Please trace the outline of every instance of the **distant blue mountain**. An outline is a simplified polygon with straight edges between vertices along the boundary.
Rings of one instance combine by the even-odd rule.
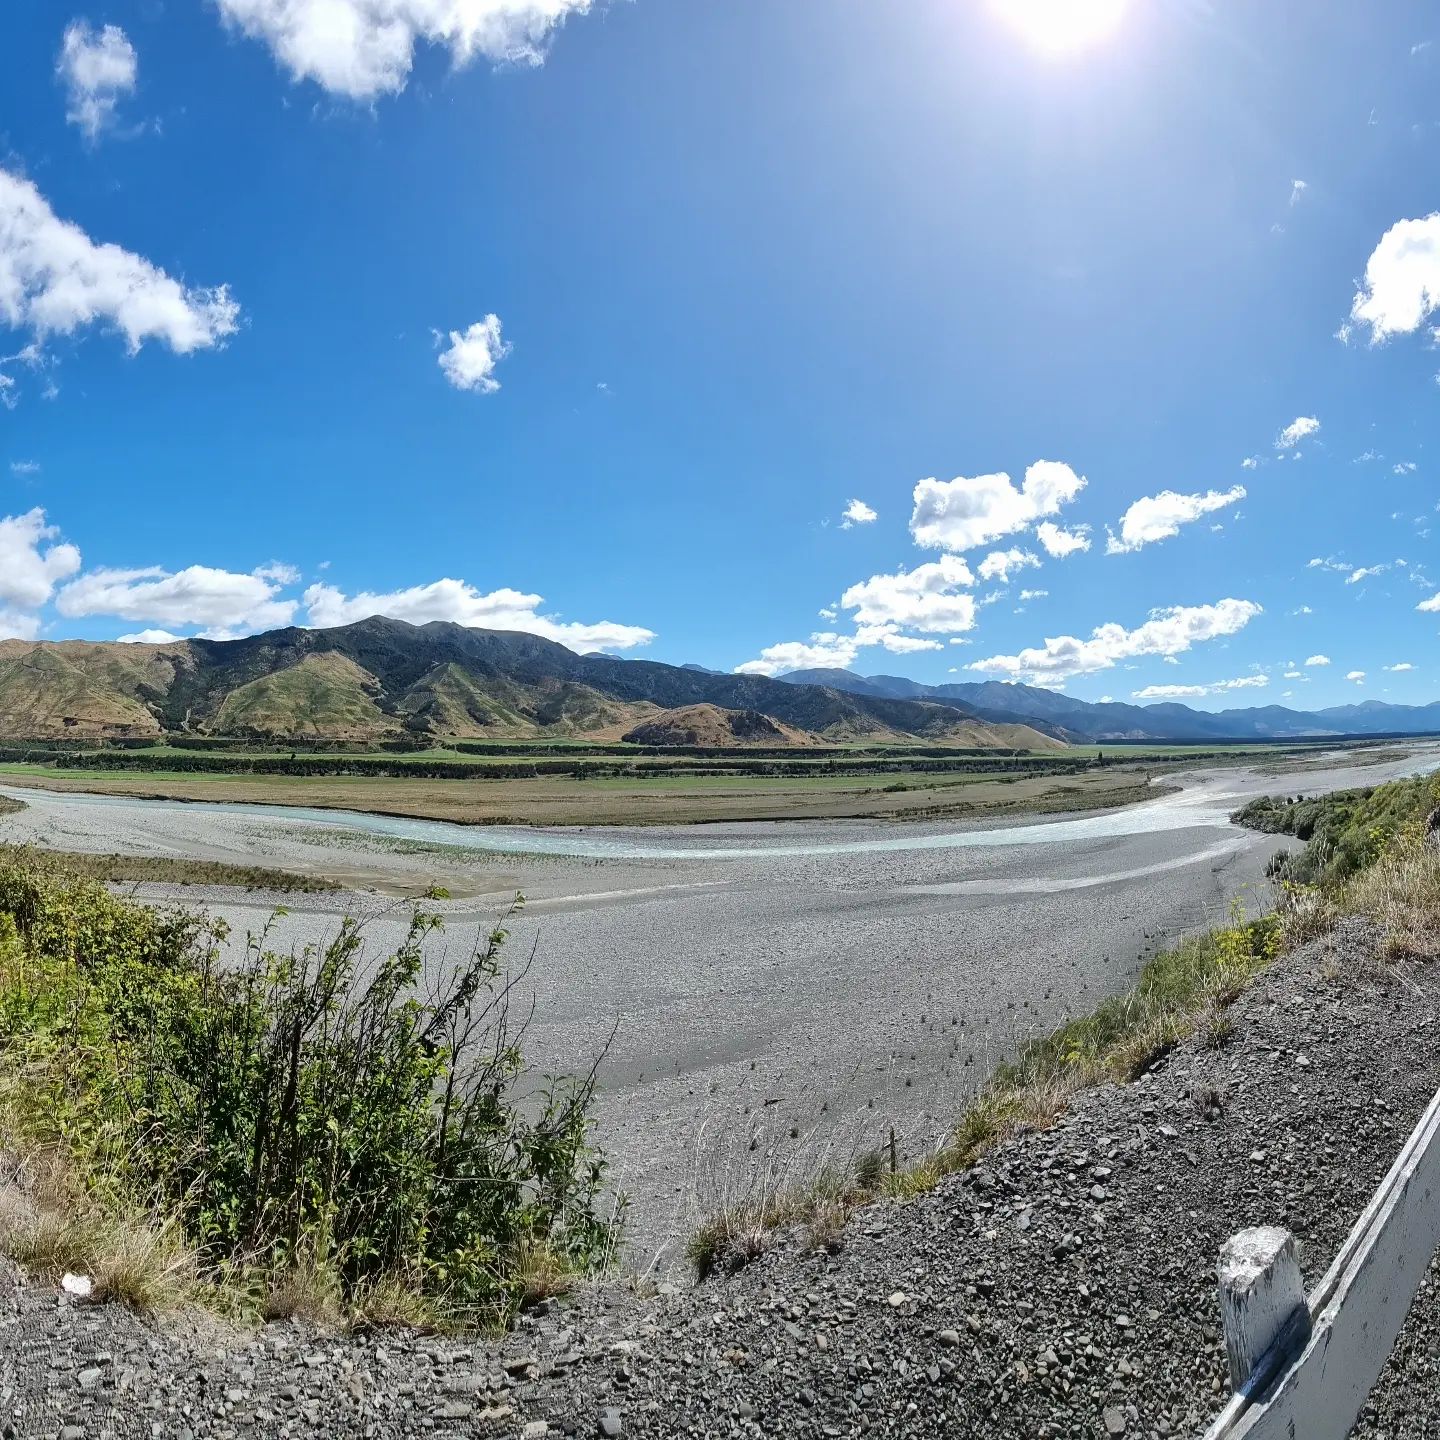
[[[1000,714],[1019,721],[1044,722],[1079,740],[1259,740],[1330,736],[1361,736],[1387,734],[1440,734],[1440,701],[1418,707],[1374,701],[1304,712],[1277,705],[1206,712],[1173,702],[1145,706],[1120,703],[1089,703],[1046,689],[1022,684],[991,681],[931,686],[897,676],[861,676],[844,669],[812,669],[792,672],[778,678],[791,683],[822,686],[874,698],[941,701],[965,705],[992,717]]]

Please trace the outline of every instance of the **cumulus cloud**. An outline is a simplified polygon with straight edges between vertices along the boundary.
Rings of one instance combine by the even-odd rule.
[[[1383,235],[1367,261],[1363,279],[1352,303],[1349,323],[1341,328],[1341,338],[1348,338],[1351,327],[1367,330],[1372,343],[1381,343],[1393,335],[1414,332],[1440,307],[1440,211],[1419,219],[1400,220]]]
[[[844,635],[834,632],[815,632],[805,641],[784,642],[763,648],[758,658],[737,666],[735,673],[774,676],[805,669],[850,668],[861,649],[878,646],[893,654],[906,654],[945,649],[944,645],[936,640],[904,634],[893,624],[860,624],[853,635]]]
[[[974,584],[974,577],[965,561],[957,555],[944,555],[940,560],[893,574],[876,575],[847,589],[841,597],[841,607],[854,611],[857,625],[895,626],[930,633],[963,632],[975,626],[976,600],[965,590]]]
[[[1413,671],[1417,668],[1412,662],[1399,662],[1383,668],[1388,672],[1393,673],[1404,673]]]
[[[843,513],[841,529],[849,529],[856,525],[872,523],[877,519],[877,512],[871,507],[860,499],[851,499]]]
[[[501,385],[494,378],[494,371],[499,362],[509,354],[512,347],[502,339],[500,318],[493,313],[462,331],[449,331],[449,346],[439,354],[438,363],[451,385],[458,389],[487,394],[497,392]]]
[[[0,518],[0,638],[15,637],[30,639],[39,633],[39,609],[49,600],[57,585],[78,571],[82,562],[79,550],[71,544],[59,542],[59,529],[49,523],[43,509],[35,508],[23,514]]]
[[[1426,613],[1435,613],[1440,612],[1440,592],[1437,592],[1435,595],[1419,603],[1416,608],[1418,611]]]
[[[1069,636],[1046,638],[1042,647],[1025,649],[1014,655],[998,655],[971,664],[970,668],[984,673],[1015,678],[1029,678],[1042,682],[1107,669],[1121,661],[1148,655],[1176,655],[1204,641],[1236,633],[1262,612],[1262,607],[1251,601],[1228,598],[1210,605],[1173,607],[1152,612],[1148,620],[1131,631],[1113,622],[1095,628],[1087,640]]]
[[[860,647],[854,636],[845,636],[832,632],[816,632],[805,642],[784,642],[763,648],[758,658],[736,667],[736,673],[743,674],[774,676],[797,670],[812,669],[848,668],[854,661]]]
[[[1349,585],[1356,584],[1380,574],[1387,572],[1391,567],[1387,562],[1372,566],[1355,568],[1348,574],[1345,583]]]
[[[216,346],[236,330],[240,310],[224,285],[212,288],[188,288],[142,258],[113,244],[97,244],[77,226],[59,218],[32,182],[0,169],[0,322],[42,340],[53,334],[69,335],[94,324],[112,328],[124,336],[128,350],[134,354],[146,340],[156,340],[181,354]]]
[[[1367,674],[1362,670],[1352,670],[1346,674],[1345,679],[1350,682],[1358,684],[1363,684]]]
[[[1041,564],[1040,558],[1032,552],[1014,548],[1008,550],[991,552],[978,565],[978,575],[983,580],[998,579],[1007,583],[1014,571],[1033,567],[1038,568]]]
[[[184,638],[163,629],[148,628],[138,632],[117,636],[117,642],[131,644],[165,644],[174,643]]]
[[[1332,663],[1329,657],[1323,654],[1316,654],[1307,658],[1304,665],[1311,668],[1328,666]]]
[[[1048,597],[1048,590],[1042,589],[1022,589],[1019,594],[1019,599],[1023,602]]]
[[[1054,515],[1082,491],[1087,481],[1062,462],[1038,461],[1028,467],[1022,485],[1017,489],[1008,474],[1002,473],[940,481],[931,477],[916,484],[910,530],[919,546],[962,552],[1027,528],[1044,517]]]
[[[1120,518],[1120,535],[1109,534],[1106,549],[1109,554],[1130,552],[1177,535],[1180,527],[1204,515],[1232,505],[1246,498],[1245,486],[1237,485],[1224,492],[1211,490],[1200,494],[1182,494],[1167,490],[1135,501]]]
[[[86,21],[76,20],[66,27],[56,70],[67,96],[67,120],[80,128],[89,139],[95,139],[113,123],[118,102],[135,89],[137,69],[136,53],[123,29],[114,25],[106,25],[97,32]]]
[[[1282,451],[1292,449],[1304,439],[1314,435],[1320,430],[1321,424],[1315,416],[1299,416],[1282,430],[1275,441],[1275,448]]]
[[[1270,683],[1268,676],[1258,674],[1202,684],[1191,685],[1167,684],[1151,685],[1132,693],[1132,698],[1145,700],[1152,699],[1169,699],[1187,697],[1198,697],[1240,689],[1265,687]]]
[[[650,629],[608,621],[590,623],[570,622],[539,613],[544,597],[507,588],[485,593],[465,581],[447,578],[389,593],[363,592],[350,596],[333,586],[317,582],[306,589],[303,597],[309,625],[319,627],[340,626],[378,615],[418,624],[442,620],[470,627],[527,632],[557,642],[579,652],[630,649],[647,644],[656,637]]]
[[[446,48],[456,69],[481,57],[495,63],[540,64],[550,35],[567,17],[588,12],[592,0],[216,0],[225,19],[248,36],[264,42],[293,80],[311,79],[332,93],[363,101],[402,91],[406,85],[417,44],[426,43]]]
[[[215,634],[227,636],[266,630],[291,624],[298,606],[295,601],[278,598],[282,585],[262,574],[241,574],[194,564],[174,573],[157,566],[134,569],[99,568],[79,577],[62,588],[55,601],[57,610],[66,617],[114,616],[133,621],[150,621],[166,626],[200,625]]]
[[[1047,520],[1036,527],[1035,533],[1037,540],[1049,555],[1055,558],[1064,558],[1072,553],[1089,551],[1091,543],[1089,537],[1090,525],[1079,525],[1069,531]]]

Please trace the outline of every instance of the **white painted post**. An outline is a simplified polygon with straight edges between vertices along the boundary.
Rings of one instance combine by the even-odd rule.
[[[1223,1245],[1217,1269],[1224,1330],[1232,1388],[1240,1392],[1287,1326],[1293,1328],[1288,1340],[1301,1347],[1309,1336],[1308,1311],[1294,1235],[1278,1227],[1258,1227],[1239,1232]],[[1307,1321],[1297,1320],[1302,1311]]]

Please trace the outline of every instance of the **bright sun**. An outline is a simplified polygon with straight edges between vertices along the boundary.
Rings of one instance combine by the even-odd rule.
[[[1116,29],[1128,8],[1130,0],[991,0],[992,8],[1028,41],[1039,49],[1057,53],[1073,51],[1102,40]]]

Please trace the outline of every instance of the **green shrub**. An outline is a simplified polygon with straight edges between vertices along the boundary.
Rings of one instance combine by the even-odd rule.
[[[429,994],[420,994],[425,941],[441,922],[417,910],[396,953],[367,968],[359,924],[348,920],[329,944],[280,957],[253,936],[238,959],[221,960],[222,929],[186,912],[154,910],[113,896],[98,884],[33,862],[0,865],[0,1070],[23,1141],[63,1146],[89,1190],[116,1205],[176,1218],[211,1274],[241,1276],[252,1289],[299,1271],[326,1275],[345,1298],[398,1282],[478,1321],[505,1318],[524,1298],[536,1254],[573,1273],[602,1263],[612,1236],[597,1210],[604,1164],[588,1143],[593,1080],[530,1082],[510,1017],[510,981],[500,973],[505,932],[499,928]]]

